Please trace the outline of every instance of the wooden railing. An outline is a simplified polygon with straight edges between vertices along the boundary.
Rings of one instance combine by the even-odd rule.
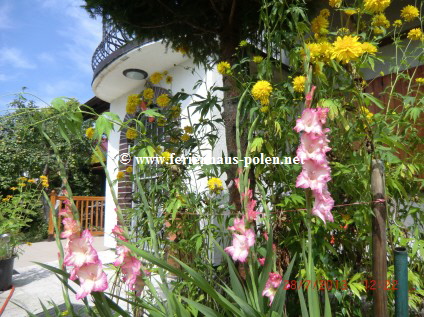
[[[79,218],[81,226],[81,230],[89,229],[92,235],[104,235],[105,197],[99,196],[73,196],[74,202],[79,213]],[[67,198],[64,196],[57,196],[54,190],[51,192],[50,199],[53,209],[50,210],[48,233],[50,238],[54,236],[53,212],[56,215],[58,228],[62,231],[63,227],[62,222],[62,217],[58,216],[58,212],[63,208],[63,203]]]

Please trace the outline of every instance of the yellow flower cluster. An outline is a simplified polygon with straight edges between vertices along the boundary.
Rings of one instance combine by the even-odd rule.
[[[130,140],[131,140],[135,139],[138,135],[138,134],[136,130],[132,128],[128,128],[126,132],[126,138]]]
[[[13,197],[13,195],[7,195],[6,197],[2,198],[3,203],[4,202],[7,202],[11,200]]]
[[[253,58],[253,62],[258,64],[262,62],[263,61],[263,57],[261,56],[254,56]]]
[[[411,40],[418,40],[422,39],[423,35],[423,33],[420,28],[416,28],[411,30],[408,32],[407,38]]]
[[[137,94],[132,94],[128,96],[127,101],[126,108],[126,112],[129,114],[135,114],[136,110],[141,101],[139,95]]]
[[[399,20],[396,20],[393,22],[393,26],[396,27],[401,27],[402,25],[402,21],[398,19]]]
[[[207,185],[210,191],[214,193],[219,194],[223,189],[223,184],[221,180],[218,178],[214,177],[209,179]]]
[[[381,27],[388,28],[390,27],[390,23],[388,19],[386,17],[384,13],[379,13],[381,14],[376,14],[372,19],[372,26],[377,27]]]
[[[328,9],[325,9],[321,10],[319,15],[311,21],[311,28],[314,33],[320,35],[325,35],[328,33],[328,29],[329,23],[328,18],[330,14]]]
[[[261,81],[256,82],[251,91],[252,95],[255,100],[259,100],[262,105],[268,105],[269,103],[269,98],[271,93],[273,89],[271,85],[268,81],[263,80],[259,80]]]
[[[391,0],[365,0],[364,3],[364,8],[371,13],[382,12],[390,5]]]
[[[152,88],[148,88],[143,91],[143,98],[146,100],[150,100],[154,98],[154,90]]]
[[[118,180],[124,178],[125,174],[125,172],[123,171],[119,171],[116,176],[116,177]]]
[[[41,175],[40,178],[42,186],[46,188],[49,187],[48,177],[44,175]]]
[[[359,12],[355,9],[346,9],[343,11],[346,15],[350,16],[355,14]]]
[[[414,20],[414,19],[419,17],[419,11],[417,7],[410,5],[406,5],[401,11],[401,16],[404,20],[408,22]]]
[[[161,156],[164,158],[164,162],[168,162],[170,161],[171,153],[167,151],[163,151],[165,152],[162,152]]]
[[[87,138],[92,139],[94,135],[95,130],[94,129],[93,127],[90,127],[86,129],[85,134]]]
[[[369,120],[373,117],[374,114],[368,110],[369,109],[363,106],[361,106],[361,110],[363,114],[364,113],[368,121]]]
[[[159,107],[163,108],[169,105],[170,101],[170,99],[168,95],[166,94],[162,94],[156,98],[156,103]]]
[[[184,129],[185,132],[190,134],[193,133],[193,127],[191,126],[185,126]]]
[[[424,84],[424,78],[420,77],[415,79],[416,83],[423,84]]]
[[[180,106],[179,105],[175,105],[173,106],[172,106],[170,110],[171,110],[171,118],[176,119],[180,118],[181,112],[182,111]]]
[[[159,83],[163,78],[163,74],[159,72],[154,72],[150,77],[149,79],[151,83],[155,85]]]
[[[248,42],[244,40],[242,40],[239,44],[240,47],[246,47],[248,44]]]
[[[294,91],[299,92],[303,92],[305,88],[306,77],[304,76],[298,76],[294,78],[292,84],[293,82],[293,85]]]
[[[230,71],[231,67],[229,63],[225,61],[220,61],[217,66],[217,70],[221,75],[225,75],[230,73]]]
[[[190,138],[190,135],[186,133],[184,133],[180,138],[183,142],[187,142]]]
[[[328,62],[331,58],[332,44],[326,41],[322,41],[324,42],[316,43],[310,43],[306,44],[306,46],[310,53],[310,58],[311,63],[314,63],[318,61]]]
[[[372,44],[368,42],[364,42],[363,44],[362,42],[362,47],[363,53],[367,53],[375,55],[374,54],[378,51],[377,47]]]
[[[339,8],[341,6],[342,0],[329,0],[329,5],[332,7]]]

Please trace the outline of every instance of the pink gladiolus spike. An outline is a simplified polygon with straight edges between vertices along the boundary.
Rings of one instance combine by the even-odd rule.
[[[235,261],[245,262],[247,258],[249,252],[249,248],[254,245],[255,241],[255,232],[251,229],[247,229],[244,235],[237,234],[233,234],[232,246],[225,248],[225,252],[227,252],[232,258]]]
[[[115,225],[115,226],[112,230],[112,234],[113,234],[119,239],[123,241],[129,241],[123,236],[124,232],[123,228],[117,225]]]
[[[239,178],[235,178],[234,181],[236,188],[239,189],[239,183],[240,179]]]
[[[76,275],[80,282],[80,288],[76,295],[77,300],[81,299],[85,297],[89,294],[94,291],[102,291],[106,290],[108,286],[106,274],[102,271],[102,265],[100,261],[92,264],[87,264],[77,269]]]
[[[130,289],[134,290],[133,287],[136,282],[137,276],[141,275],[141,261],[136,258],[132,256],[128,257],[126,257],[124,262],[122,266],[121,267],[122,272],[124,275],[124,280],[129,287]]]
[[[77,238],[78,233],[80,232],[80,228],[76,220],[75,220],[71,218],[64,218],[62,222],[64,226],[64,230],[61,234],[61,238]]]
[[[312,86],[311,90],[310,91],[306,96],[306,103],[305,103],[307,108],[310,108],[313,98],[314,92],[316,88],[316,86]]]
[[[263,258],[258,258],[258,261],[262,267],[263,265],[264,267],[265,261],[267,259]]]
[[[243,234],[245,233],[246,229],[245,221],[244,216],[241,219],[237,218],[234,219],[234,225],[229,227],[228,226],[228,230],[237,231]]]
[[[92,236],[88,230],[84,230],[81,237],[69,240],[65,249],[65,254],[64,261],[65,265],[69,266],[73,266],[80,267],[85,264],[92,264],[98,262],[98,257],[97,252],[92,246]]]
[[[323,220],[325,224],[327,222],[325,221],[333,222],[334,220],[331,211],[334,205],[334,201],[331,196],[327,189],[327,186],[325,186],[322,192],[314,191],[313,190],[313,195],[315,199],[314,205],[312,210],[312,214],[317,216]]]
[[[269,277],[267,281],[264,289],[262,293],[262,296],[267,296],[270,300],[270,304],[268,305],[271,305],[276,293],[278,288],[280,285],[282,281],[282,276],[280,275],[281,274],[269,272]]]
[[[266,241],[268,241],[268,237],[269,239],[268,234],[267,232],[266,232],[264,232],[263,235]]]

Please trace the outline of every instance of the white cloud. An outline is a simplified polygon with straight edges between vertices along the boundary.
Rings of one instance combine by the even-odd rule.
[[[12,67],[16,68],[27,69],[32,69],[36,67],[36,65],[32,63],[23,55],[22,51],[16,48],[10,47],[4,47],[0,49],[0,65],[5,64]]]
[[[11,28],[13,24],[11,19],[10,16],[10,10],[11,8],[9,4],[5,3],[4,3],[0,5],[0,29],[6,29]]]

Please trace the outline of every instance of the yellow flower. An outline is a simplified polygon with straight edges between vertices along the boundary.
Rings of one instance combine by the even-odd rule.
[[[170,137],[169,141],[172,143],[178,143],[179,141],[179,139],[174,137]]]
[[[424,84],[424,78],[420,77],[418,78],[417,79],[416,77],[415,82],[420,84]]]
[[[169,105],[170,101],[170,99],[168,95],[166,94],[161,94],[161,95],[157,97],[156,102],[159,107],[163,108]]]
[[[310,53],[310,59],[312,63],[314,63],[318,60],[321,53],[321,48],[320,44],[316,43],[309,43],[305,45],[308,49]]]
[[[408,32],[407,38],[411,40],[420,40],[423,35],[423,34],[420,28],[416,28],[411,30]]]
[[[92,139],[94,135],[95,130],[94,129],[93,127],[90,127],[86,129],[85,134],[87,138]]]
[[[408,22],[413,20],[418,17],[419,17],[419,11],[417,7],[410,5],[406,5],[401,11],[401,17],[406,21]]]
[[[131,140],[135,139],[138,135],[138,134],[136,130],[132,128],[128,128],[126,132],[126,138],[130,140]]]
[[[20,177],[17,179],[24,182],[25,181],[27,181],[27,177]]]
[[[372,13],[385,11],[384,10],[390,5],[390,0],[365,0],[364,3],[364,9]]]
[[[171,107],[171,118],[176,119],[180,117],[181,113],[181,107],[179,105],[175,105]]]
[[[372,44],[368,42],[364,42],[363,44],[362,42],[362,49],[364,53],[366,53],[373,54],[373,55],[378,51],[377,47]]]
[[[173,80],[173,77],[171,76],[167,76],[166,78],[166,82],[167,84],[171,84]]]
[[[191,126],[185,126],[184,129],[185,132],[190,134],[193,133],[193,127]]]
[[[124,178],[125,174],[124,171],[119,171],[116,176],[116,177],[118,180]]]
[[[208,180],[207,185],[209,189],[211,192],[219,194],[223,189],[223,185],[222,181],[218,178],[214,177]]]
[[[368,110],[369,109],[363,106],[361,106],[361,110],[366,116],[367,120],[369,120],[373,117],[373,113]]]
[[[141,101],[138,94],[132,94],[128,96],[127,101],[126,108],[126,112],[129,114],[133,114],[135,113],[137,108]]]
[[[273,89],[271,85],[268,81],[263,80],[259,80],[261,81],[256,82],[251,91],[252,95],[255,100],[259,100],[262,105],[268,105],[269,103],[269,98],[271,93]]]
[[[396,27],[401,27],[402,25],[402,21],[398,19],[399,20],[396,20],[393,22],[393,26]]]
[[[17,190],[19,188],[15,187],[11,187],[10,189],[13,191]]]
[[[164,162],[169,162],[170,160],[171,153],[167,151],[163,151],[165,152],[162,152],[161,156],[164,158]]]
[[[342,38],[337,36],[337,40],[333,43],[333,47],[332,58],[345,63],[347,63],[360,57],[363,53],[362,43],[358,42],[359,36],[345,36]]]
[[[143,91],[143,98],[146,100],[150,100],[154,98],[154,90],[152,88],[148,88]]]
[[[159,83],[162,79],[163,78],[163,74],[158,72],[154,72],[150,77],[149,79],[151,83],[155,85]]]
[[[321,57],[324,62],[326,62],[330,61],[333,47],[332,44],[326,41],[319,43],[320,47],[320,51]]]
[[[126,168],[126,173],[131,174],[132,174],[133,170],[133,167],[130,166]]]
[[[379,27],[375,27],[374,29],[373,27],[373,33],[376,34],[382,34],[384,33],[384,29]]]
[[[23,187],[27,186],[26,185],[25,183],[18,183],[18,186]]]
[[[259,64],[257,63],[261,63],[263,61],[263,57],[261,56],[254,56],[253,58],[253,62]]]
[[[25,243],[29,246],[32,246],[32,243],[31,242],[27,242]]]
[[[306,77],[304,76],[298,76],[294,78],[292,84],[293,82],[293,85],[294,91],[299,92],[303,92],[305,88]]]
[[[157,125],[160,126],[165,126],[166,122],[167,122],[166,118],[162,117],[161,117],[157,119]]]
[[[259,112],[265,113],[269,111],[269,106],[264,106],[259,109],[261,111]]]
[[[341,6],[342,0],[329,0],[329,5],[332,7],[339,8]]]
[[[324,35],[328,33],[328,30],[329,22],[327,18],[321,15],[319,15],[311,21],[311,28],[313,32],[319,34]]]
[[[343,12],[347,15],[351,16],[352,15],[356,14],[358,11],[355,9],[345,9]]]
[[[380,14],[375,15],[372,20],[372,26],[377,27],[381,27],[388,28],[390,27],[390,23],[388,19],[386,17],[384,13],[380,13]]]
[[[187,142],[190,138],[190,135],[186,133],[184,133],[180,138],[183,142]]]
[[[239,44],[240,47],[244,47],[248,45],[248,42],[244,40],[242,40]]]
[[[36,180],[34,179],[28,179],[28,181],[26,182],[31,183],[36,183]]]
[[[223,75],[229,74],[229,72],[231,67],[229,63],[225,61],[222,61],[218,63],[217,68],[218,72]]]
[[[322,17],[328,18],[330,15],[330,11],[327,9],[323,9],[321,10],[319,15],[324,16]]]

